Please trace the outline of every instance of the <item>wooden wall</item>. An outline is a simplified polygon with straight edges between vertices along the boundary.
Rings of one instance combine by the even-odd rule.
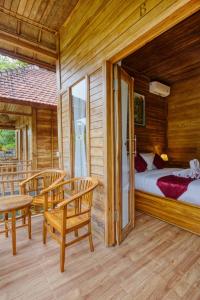
[[[103,113],[103,88],[102,67],[89,76],[89,86],[90,116],[89,121],[90,131],[89,135],[90,143],[90,175],[98,178],[100,184],[96,190],[94,195],[93,212],[93,219],[95,223],[96,232],[101,235],[104,230],[105,222],[104,214],[105,210],[104,194],[105,194],[103,187],[104,181],[104,136]]]
[[[32,160],[34,169],[51,168],[59,168],[59,161],[57,156],[58,148],[58,140],[57,117],[57,111],[56,107],[34,106],[25,105],[10,103],[5,101],[0,103],[1,112],[8,114],[12,122],[12,129],[18,129],[18,137],[19,141],[18,146],[18,158],[21,160]]]
[[[94,176],[98,178],[100,184],[98,188],[96,189],[94,197],[94,203],[93,218],[96,230],[96,232],[101,236],[104,229],[104,193],[103,189],[104,175],[104,139],[103,132],[104,128],[103,123],[103,81],[102,72],[102,68],[99,68],[96,72],[92,73],[88,78],[88,105],[90,113],[89,116],[89,120],[87,130],[89,130],[89,148],[86,149],[90,152],[88,167],[89,165],[89,175]],[[71,149],[72,140],[70,136],[71,130],[71,116],[70,97],[70,93],[68,89],[67,91],[62,94],[60,102],[58,108],[58,115],[61,115],[62,119],[61,121],[62,141],[61,145],[60,154],[62,154],[62,165],[67,172],[68,176],[73,175],[72,168],[72,147]]]
[[[199,116],[200,108],[200,76],[196,76],[176,83],[171,87],[171,94],[168,98],[168,151],[169,157],[172,163],[178,165],[183,166],[188,166],[188,161],[194,158],[200,159],[200,114]]]
[[[61,157],[60,161],[64,165],[66,170],[70,173],[70,156],[71,152],[70,141],[70,126],[69,87],[87,75],[91,75],[90,82],[94,75],[102,66],[105,60],[109,60],[116,61],[121,58],[133,42],[135,49],[143,44],[139,38],[146,33],[156,25],[159,24],[157,28],[157,34],[168,28],[169,24],[175,24],[179,19],[174,17],[167,23],[161,26],[160,23],[186,4],[191,3],[191,11],[195,11],[198,6],[196,2],[188,0],[138,0],[134,1],[130,0],[116,0],[102,1],[80,0],[70,16],[60,30],[59,57],[57,64],[57,70],[59,101],[59,136],[62,142],[59,142],[59,149]],[[106,159],[109,151],[109,136],[101,137],[102,131],[97,128],[90,132],[91,142],[91,154],[97,146],[101,155],[95,159],[91,157],[91,170],[92,174],[101,173],[100,175],[103,180],[101,183],[106,186],[105,191],[95,196],[95,205],[94,214],[96,218],[95,226],[104,238],[104,231],[107,220],[105,218],[112,217],[112,213],[104,210],[105,208],[112,199],[107,198],[108,183],[104,170],[109,163]],[[94,115],[100,108],[94,107],[91,111],[91,115],[90,120],[92,124],[95,118],[101,123],[102,121],[106,133],[108,123],[103,113],[100,119],[101,112]],[[99,102],[101,108],[101,101],[103,103],[102,107],[106,107],[103,87],[105,87],[105,77],[103,77],[103,84],[98,85],[98,93],[104,97]],[[152,33],[147,35],[149,40],[155,36],[155,32],[152,29]],[[183,15],[189,15],[189,10],[183,10]],[[96,96],[91,94],[91,97]],[[94,137],[92,141],[92,134]]]
[[[145,122],[146,122],[145,126],[135,126],[135,134],[137,138],[137,152],[153,152],[161,154],[166,152],[167,144],[167,99],[156,95],[149,92],[149,84],[150,80],[148,78],[136,75],[131,74],[134,78],[134,88],[135,92],[139,93],[145,96]]]
[[[49,168],[57,168],[59,164],[58,163],[58,159],[57,154],[58,148],[57,125],[57,111],[55,110],[48,109],[36,108],[35,116],[35,120],[32,121],[36,124],[35,132],[36,136],[35,138],[36,140],[36,144],[37,145],[33,146],[35,150],[36,164],[36,168],[40,169]]]

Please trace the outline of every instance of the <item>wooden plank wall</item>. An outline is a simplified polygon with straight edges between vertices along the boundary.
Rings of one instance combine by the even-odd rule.
[[[142,41],[140,37],[151,29],[157,24],[159,25],[156,30],[157,34],[162,32],[169,24],[178,22],[181,19],[173,17],[169,22],[164,25],[160,26],[161,22],[186,4],[191,3],[192,7],[190,11],[196,11],[198,4],[190,0],[138,0],[134,1],[130,0],[117,0],[101,1],[79,0],[78,4],[60,30],[60,42],[58,46],[59,55],[59,59],[57,63],[57,77],[59,81],[58,89],[59,87],[58,97],[62,102],[60,106],[63,110],[59,114],[60,118],[59,123],[59,135],[62,139],[59,149],[66,171],[70,170],[70,134],[69,123],[70,119],[69,100],[69,87],[74,84],[85,76],[90,75],[100,69],[105,61],[112,58],[112,61],[117,61],[122,57],[132,43],[136,41],[135,46],[135,50],[142,45]],[[107,161],[103,160],[106,156],[107,148],[103,150],[102,139],[96,136],[102,132],[96,128],[96,133],[90,131],[90,137],[95,134],[95,138],[92,142],[91,153],[95,150],[92,147],[96,145],[101,148],[103,152],[100,157],[95,159],[91,156],[91,168],[92,174],[101,173],[100,176],[104,176],[102,164],[107,165]],[[111,215],[110,212],[103,211],[105,203],[113,199],[107,199],[107,192],[105,192],[104,197],[95,198],[95,206],[94,213],[99,216],[98,221],[100,225],[101,236],[104,236],[104,226],[101,225],[104,221],[103,215]],[[98,117],[93,116],[98,109],[94,107],[91,113],[91,121]],[[103,116],[103,121],[106,133],[107,120]],[[154,30],[148,36],[149,40],[155,36]],[[105,145],[109,145],[109,137],[104,137],[106,141]],[[183,9],[183,14],[189,15],[187,11]],[[103,83],[105,88],[105,79]],[[104,95],[102,99],[104,103]],[[109,189],[108,185],[105,189]]]
[[[93,218],[95,225],[96,232],[101,236],[104,231],[105,222],[104,217],[105,210],[104,187],[104,139],[103,132],[104,134],[103,117],[103,88],[102,67],[89,76],[89,94],[90,118],[89,122],[90,126],[90,135],[89,133],[90,141],[90,175],[98,178],[100,183],[94,194],[93,211]]]
[[[69,101],[69,90],[67,90],[61,97],[61,105],[60,109],[61,109],[62,122],[61,126],[62,132],[62,148],[61,152],[63,155],[63,166],[67,173],[71,174],[71,160],[70,156],[71,152],[70,145],[71,141],[70,140],[70,117],[69,112],[70,108]]]
[[[139,93],[145,96],[145,102],[146,126],[135,126],[135,132],[137,139],[137,152],[154,152],[160,154],[165,153],[167,146],[167,99],[153,94],[149,92],[149,80],[143,77],[134,76],[135,81],[135,92]]]
[[[200,76],[196,76],[182,81],[180,81],[171,86],[171,93],[168,99],[168,151],[169,157],[172,163],[176,165],[179,165],[184,167],[188,166],[188,161],[194,158],[200,159],[200,118],[199,114],[200,110]]]
[[[57,150],[58,151],[57,128],[57,122],[56,111],[53,111],[49,109],[36,108],[36,141],[37,163],[37,168],[39,169],[50,168],[54,167],[57,168],[58,166],[58,159],[56,155]]]

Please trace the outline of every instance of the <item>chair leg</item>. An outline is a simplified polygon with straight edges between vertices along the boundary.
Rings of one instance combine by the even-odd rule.
[[[15,216],[16,212],[14,210],[12,213],[12,243],[13,255],[16,255],[16,214]]]
[[[61,237],[60,253],[60,271],[63,272],[64,272],[65,256],[65,235]]]
[[[31,232],[32,234],[31,229],[31,211],[29,207],[28,209],[28,213],[27,211],[28,217],[28,234],[30,240],[31,238]]]
[[[94,252],[94,248],[92,236],[91,223],[91,221],[88,225],[89,240],[90,248],[91,252]]]
[[[74,232],[75,237],[78,237],[78,230],[77,228]]]
[[[8,220],[8,213],[5,213],[5,225],[4,223],[5,229],[5,237],[8,237],[8,222],[7,224]]]
[[[46,225],[46,221],[44,218],[43,225],[43,244],[46,244],[47,230]]]

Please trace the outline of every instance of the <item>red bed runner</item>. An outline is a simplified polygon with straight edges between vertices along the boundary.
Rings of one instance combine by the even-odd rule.
[[[168,175],[170,176],[165,176],[158,179],[157,181],[157,185],[165,196],[166,197],[170,198],[177,199],[185,192],[187,191],[188,187],[188,185],[195,179],[189,178],[185,178],[172,175]]]

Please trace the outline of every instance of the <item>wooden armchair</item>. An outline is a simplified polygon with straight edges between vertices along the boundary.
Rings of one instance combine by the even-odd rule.
[[[65,248],[85,238],[89,237],[90,250],[94,251],[91,228],[91,210],[92,204],[93,190],[97,187],[98,183],[97,179],[89,178],[75,178],[59,184],[51,189],[52,198],[60,200],[63,196],[64,201],[60,202],[55,209],[49,211],[47,210],[48,204],[48,198],[45,199],[45,208],[43,230],[43,243],[46,244],[46,236],[48,231],[51,235],[60,245],[60,268],[61,272],[64,272],[65,254]],[[71,239],[66,244],[66,235],[72,232],[76,233],[75,234],[75,238]],[[88,227],[87,231],[80,236],[78,230],[86,226]]]
[[[42,209],[44,209],[45,201],[45,196],[47,199],[47,204],[48,208],[54,208],[54,206],[59,202],[53,201],[52,202],[52,198],[49,196],[49,192],[53,186],[58,184],[63,181],[66,175],[66,172],[62,170],[53,169],[49,169],[40,172],[34,175],[23,181],[19,184],[20,186],[20,193],[23,194],[28,194],[32,196],[33,197],[32,208],[34,209],[35,213],[41,212]]]

